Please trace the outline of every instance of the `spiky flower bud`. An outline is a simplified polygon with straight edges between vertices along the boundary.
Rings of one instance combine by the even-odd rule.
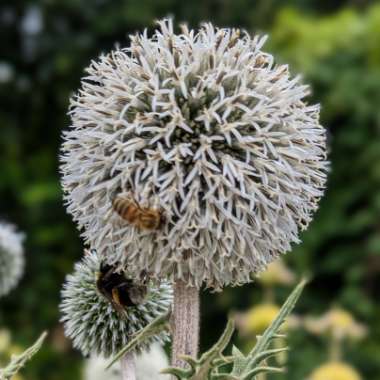
[[[74,347],[81,350],[84,355],[94,354],[108,357],[117,353],[127,344],[131,336],[143,328],[154,319],[168,310],[172,300],[172,289],[166,282],[158,285],[149,284],[148,293],[140,304],[126,307],[121,311],[116,309],[109,300],[99,290],[97,286],[97,279],[99,275],[101,260],[96,251],[86,253],[81,262],[77,263],[73,274],[68,275],[62,291],[62,301],[60,306],[62,314],[61,320],[64,324],[66,335],[73,340]],[[162,333],[142,344],[137,350],[144,348],[153,341],[163,342],[168,338],[167,333]]]
[[[233,29],[219,29],[208,23],[195,32],[183,25],[181,34],[174,34],[172,20],[163,20],[151,38],[146,32],[131,37],[130,47],[114,51],[90,63],[78,94],[72,99],[70,112],[72,123],[70,130],[65,133],[61,166],[66,202],[86,241],[107,257],[109,262],[122,262],[136,272],[146,272],[154,277],[185,281],[189,285],[199,287],[204,283],[208,286],[218,288],[228,284],[238,284],[248,282],[271,261],[291,248],[291,243],[299,242],[298,233],[308,226],[325,186],[326,166],[325,130],[319,123],[319,105],[307,105],[308,87],[289,75],[288,66],[275,64],[273,56],[261,50],[267,37],[252,37],[246,32]],[[151,207],[162,214],[164,220],[154,229],[139,228],[136,213],[127,212],[124,219],[112,208],[117,195],[134,202],[140,213]]]
[[[23,234],[17,232],[14,226],[6,223],[0,222],[0,297],[6,295],[17,285],[22,276],[24,268],[24,253],[22,243],[24,238]]]

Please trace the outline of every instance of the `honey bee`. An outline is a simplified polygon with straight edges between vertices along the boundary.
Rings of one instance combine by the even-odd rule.
[[[164,219],[162,214],[159,210],[147,207],[142,207],[134,200],[124,196],[117,196],[113,202],[113,208],[119,215],[121,217],[131,224],[139,228],[149,230],[159,229]]]
[[[97,275],[96,285],[98,290],[112,305],[115,310],[121,314],[126,314],[126,308],[139,305],[143,302],[147,294],[147,286],[143,284],[137,284],[127,278],[124,273],[117,273],[115,267],[104,263],[101,263],[99,271]]]

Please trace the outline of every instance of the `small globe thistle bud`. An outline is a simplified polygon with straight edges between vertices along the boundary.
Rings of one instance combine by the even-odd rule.
[[[110,300],[101,293],[97,286],[101,260],[96,251],[86,253],[81,262],[77,263],[73,274],[68,275],[62,291],[62,301],[60,307],[66,335],[73,340],[74,347],[80,349],[84,355],[94,354],[108,357],[117,353],[127,344],[131,336],[143,328],[154,319],[163,313],[167,312],[172,300],[172,289],[166,282],[159,285],[149,284],[147,294],[142,302],[132,306],[124,307],[123,312],[116,309]],[[153,341],[164,342],[168,337],[166,332],[153,337]],[[136,349],[142,349],[152,342],[152,338]]]
[[[270,262],[299,242],[298,233],[308,226],[325,186],[327,165],[325,129],[319,124],[319,105],[308,105],[305,99],[310,90],[297,78],[291,77],[287,66],[275,64],[273,56],[261,50],[267,38],[232,29],[219,29],[208,23],[195,32],[183,25],[181,34],[174,34],[172,20],[163,20],[151,38],[146,32],[132,37],[130,47],[114,51],[92,62],[76,96],[72,99],[70,113],[72,124],[70,130],[65,133],[62,151],[62,180],[67,206],[87,242],[107,258],[110,264],[117,262],[132,269],[133,273],[146,272],[153,277],[184,281],[190,286],[199,287],[203,284],[215,288],[248,282]]]
[[[15,227],[12,225],[0,222],[0,297],[9,293],[18,283],[22,276],[24,269],[24,253],[22,244],[24,237],[22,233],[17,233]]]

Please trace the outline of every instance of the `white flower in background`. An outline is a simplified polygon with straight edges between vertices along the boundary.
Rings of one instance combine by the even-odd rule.
[[[13,66],[11,66],[8,62],[0,61],[0,83],[8,83],[13,79],[14,75],[14,71]]]
[[[169,367],[169,361],[162,347],[158,344],[153,344],[149,349],[136,356],[136,380],[167,380],[171,377],[167,375],[159,374],[162,369]],[[120,364],[118,362],[108,370],[105,369],[110,362],[100,357],[92,357],[85,362],[84,375],[84,380],[120,380],[121,378]]]
[[[76,96],[72,99],[70,113],[73,124],[65,134],[61,160],[62,181],[68,210],[77,222],[85,241],[104,255],[110,263],[120,262],[138,276],[140,272],[159,278],[180,279],[193,286],[200,287],[203,283],[214,288],[251,281],[252,275],[264,269],[266,265],[291,248],[291,243],[299,242],[298,233],[308,226],[325,186],[327,168],[325,130],[319,123],[319,106],[307,104],[308,87],[300,83],[300,79],[291,77],[287,65],[275,65],[273,56],[261,50],[267,37],[249,36],[246,32],[233,29],[220,29],[206,23],[198,32],[182,26],[182,34],[174,34],[172,20],[163,20],[151,38],[146,32],[131,37],[131,46],[102,56],[91,64]],[[116,195],[132,199],[142,208],[154,208],[162,213],[164,221],[158,230],[141,230],[122,218],[112,209]]]
[[[159,374],[162,369],[169,367],[169,362],[166,354],[162,347],[158,344],[153,344],[148,351],[144,351],[142,354],[137,356],[136,363],[136,376],[137,380],[149,380],[153,379],[162,380],[166,380],[170,379],[170,376],[161,374]]]
[[[108,299],[99,292],[96,283],[101,261],[100,256],[93,251],[87,252],[81,262],[77,263],[73,274],[68,275],[62,293],[62,301],[60,306],[62,314],[61,320],[64,324],[66,336],[72,339],[74,347],[82,351],[84,355],[94,354],[108,357],[117,353],[127,344],[131,336],[140,330],[157,317],[167,312],[172,300],[172,289],[166,282],[159,285],[152,285],[148,287],[148,292],[144,301],[136,306],[127,307],[124,314],[116,311]],[[160,342],[166,341],[168,337],[166,332],[158,335],[146,343],[151,344],[152,340]],[[145,348],[145,344],[137,349]]]
[[[18,283],[22,276],[24,269],[24,253],[22,244],[25,236],[21,233],[16,232],[15,226],[0,221],[0,297],[9,293]]]

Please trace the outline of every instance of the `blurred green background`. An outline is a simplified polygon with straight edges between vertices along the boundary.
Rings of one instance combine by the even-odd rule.
[[[368,326],[370,334],[358,344],[347,347],[345,359],[353,364],[366,380],[380,380],[380,89],[380,1],[257,0],[198,0],[186,1],[164,0],[60,0],[19,1],[1,0],[0,9],[0,217],[16,224],[27,234],[26,246],[27,258],[26,274],[18,288],[0,302],[0,326],[12,329],[15,344],[26,346],[44,329],[50,330],[49,342],[21,374],[28,380],[55,380],[80,379],[81,358],[62,337],[57,306],[62,282],[82,253],[82,247],[75,226],[65,212],[59,183],[58,156],[62,130],[70,124],[67,115],[69,97],[78,87],[84,68],[101,53],[128,42],[127,34],[153,26],[153,19],[172,14],[177,22],[186,21],[193,27],[208,19],[221,26],[243,27],[252,32],[264,32],[271,35],[267,47],[281,61],[290,63],[292,72],[302,72],[313,89],[312,101],[322,103],[322,123],[330,132],[331,170],[327,192],[314,221],[303,237],[303,243],[286,256],[287,265],[299,274],[310,273],[314,276],[297,307],[297,313],[321,314],[331,305],[339,305],[347,309]],[[206,348],[220,335],[229,309],[243,310],[262,299],[262,287],[255,284],[228,290],[220,294],[204,293],[202,349]],[[288,373],[272,378],[292,380],[305,379],[312,369],[326,360],[326,343],[302,331],[291,333],[290,342],[293,350],[289,358]],[[286,287],[276,290],[276,300],[282,303],[289,291]]]

